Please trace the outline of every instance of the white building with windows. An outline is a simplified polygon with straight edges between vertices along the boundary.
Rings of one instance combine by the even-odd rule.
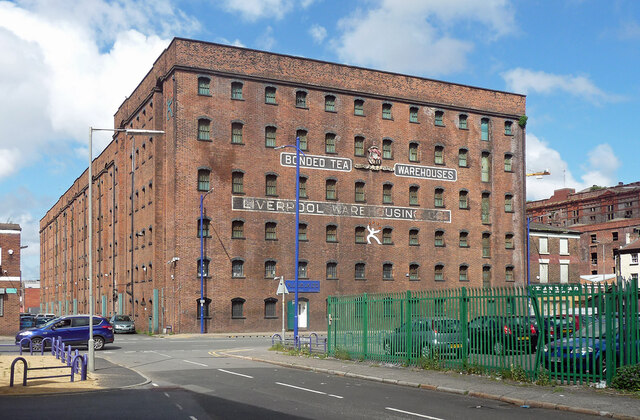
[[[580,249],[580,232],[564,228],[555,227],[537,223],[530,223],[529,244],[530,284],[556,284],[579,283],[581,270],[586,262],[586,254]]]
[[[625,279],[631,279],[633,278],[638,279],[640,276],[640,266],[639,262],[640,258],[640,238],[636,238],[635,240],[631,240],[630,235],[627,235],[626,244],[615,251],[616,257],[616,269],[620,276]]]

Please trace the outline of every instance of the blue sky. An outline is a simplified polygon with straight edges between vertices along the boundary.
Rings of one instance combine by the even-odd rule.
[[[527,94],[527,167],[529,171],[551,170],[552,175],[542,179],[528,178],[528,199],[543,199],[562,186],[580,189],[596,184],[605,185],[638,181],[636,165],[640,151],[640,135],[635,126],[640,108],[640,2],[633,0],[557,0],[553,1],[519,0],[352,0],[206,0],[184,1],[31,0],[0,3],[0,123],[0,222],[20,223],[23,228],[23,279],[39,278],[39,220],[87,166],[88,127],[113,127],[113,114],[174,36],[178,36],[391,71],[488,88]],[[93,138],[96,156],[109,141],[109,136]]]

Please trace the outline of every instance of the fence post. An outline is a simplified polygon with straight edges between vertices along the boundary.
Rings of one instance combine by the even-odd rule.
[[[331,352],[331,346],[332,342],[331,338],[332,328],[332,297],[328,295],[327,300],[327,307],[328,311],[327,318],[327,347],[325,350],[329,355]]]
[[[363,333],[362,343],[363,349],[362,356],[363,354],[363,359],[367,359],[368,339],[368,308],[367,295],[365,292],[363,295],[363,328],[362,335]]]
[[[468,360],[469,349],[468,348],[468,323],[467,292],[466,287],[462,287],[460,297],[461,295],[461,300],[459,305],[460,311],[460,322],[462,326],[462,336],[463,358],[463,363],[466,363]]]
[[[606,366],[605,381],[609,384],[615,370],[615,361],[614,357],[615,347],[615,334],[611,334],[614,332],[614,323],[616,316],[616,308],[615,301],[618,296],[615,284],[612,289],[605,292],[605,330],[607,333],[605,337],[605,345],[606,347],[605,360],[600,362],[600,367]],[[600,331],[600,339],[602,339],[602,331]],[[619,327],[622,325],[619,321]]]
[[[406,329],[406,341],[405,345],[406,355],[406,360],[407,364],[411,364],[412,348],[412,321],[411,312],[412,314],[411,305],[411,291],[407,291],[406,296],[406,323],[405,321]]]

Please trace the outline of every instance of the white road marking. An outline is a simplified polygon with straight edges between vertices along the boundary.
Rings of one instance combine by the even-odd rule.
[[[190,360],[185,360],[183,359],[184,362],[193,364],[205,367],[208,367],[208,365],[196,362],[188,361]]]
[[[277,382],[275,383],[282,386],[283,386],[292,388],[309,392],[323,395],[327,395],[335,398],[339,398],[342,399],[343,397],[331,394],[328,394],[324,392],[305,388],[283,383]]]
[[[170,358],[171,358],[171,356],[161,353],[160,353],[156,351],[150,351],[152,352],[165,357]]]
[[[124,351],[124,353],[134,353],[137,351]]]
[[[239,376],[253,379],[253,376],[242,374],[230,371],[229,371],[222,369],[216,369],[219,371],[230,374]]]
[[[170,398],[169,394],[166,392],[164,392],[164,395],[168,398]]]
[[[190,419],[193,420],[197,420],[197,418],[193,416],[190,416]]]
[[[397,409],[389,407],[385,407],[385,409],[409,415],[412,415],[417,417],[424,418],[432,420],[443,420],[443,419],[426,415],[411,412]]]
[[[153,386],[158,387],[158,384],[154,383],[152,383]]]
[[[183,410],[183,408],[180,404],[176,403],[174,404],[181,410]]]

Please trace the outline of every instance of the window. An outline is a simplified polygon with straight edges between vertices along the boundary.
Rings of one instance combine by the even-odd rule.
[[[197,269],[199,278],[202,272],[202,276],[207,277],[209,276],[209,259],[206,258],[202,260],[198,259],[197,262]]]
[[[308,278],[307,263],[306,261],[299,261],[298,266],[298,277],[301,278]]]
[[[559,241],[559,253],[562,255],[569,255],[568,240],[568,238],[560,238]]]
[[[482,152],[481,159],[481,181],[484,182],[489,182],[490,180],[490,156],[489,152]]]
[[[435,111],[435,125],[438,126],[444,126],[443,120],[444,112],[442,111]]]
[[[329,280],[334,280],[338,278],[337,273],[337,263],[335,262],[327,262],[326,267],[326,278]]]
[[[296,136],[299,140],[299,146],[301,150],[306,151],[308,150],[307,131],[305,130],[297,130],[296,135]]]
[[[459,270],[459,281],[464,281],[464,282],[468,281],[468,266],[463,264],[464,265],[460,265]]]
[[[544,284],[548,283],[548,264],[546,263],[540,263],[539,266],[539,282]]]
[[[231,85],[231,98],[239,100],[243,99],[243,94],[242,90],[243,88],[243,84],[239,82],[232,82]]]
[[[365,263],[356,263],[355,266],[355,279],[361,279],[359,280],[365,279]]]
[[[637,253],[632,253],[631,256],[631,264],[636,265],[638,264],[638,258],[639,254]]]
[[[266,175],[266,195],[269,196],[277,196],[277,176],[272,174],[268,174],[270,175]]]
[[[417,205],[419,204],[418,199],[418,191],[419,187],[417,186],[410,186],[409,189],[409,204],[412,205]]]
[[[302,175],[299,179],[299,197],[302,198],[308,198],[307,191],[307,178],[303,176]]]
[[[337,196],[336,187],[337,181],[333,179],[328,179],[330,180],[326,180],[326,199],[329,200],[337,200]]]
[[[444,235],[444,231],[442,230],[436,230],[435,232],[434,241],[434,245],[437,247],[443,247],[445,246]]]
[[[414,281],[419,280],[419,265],[415,263],[413,263],[409,265],[409,279],[410,281]]]
[[[482,236],[482,257],[486,258],[490,258],[491,256],[490,235],[491,237],[490,233],[483,233]]]
[[[434,280],[437,281],[444,281],[444,265],[442,264],[436,264],[434,268]]]
[[[243,124],[241,123],[232,123],[232,134],[231,143],[236,144],[242,144],[243,142]]]
[[[414,246],[418,246],[419,244],[419,230],[417,229],[410,229],[409,232],[409,245]]]
[[[509,233],[505,234],[505,249],[514,249],[514,236],[512,233]]]
[[[265,90],[265,103],[270,104],[276,104],[276,88],[274,87],[266,87]]]
[[[276,306],[277,300],[277,299],[273,298],[268,298],[264,300],[265,303],[265,307],[264,314],[265,319],[270,319],[277,318]]]
[[[335,112],[335,103],[336,97],[332,95],[326,95],[325,98],[325,111],[330,112]]]
[[[272,260],[268,260],[266,261],[265,262],[265,278],[274,278],[276,273],[276,261]]]
[[[462,209],[467,209],[469,208],[468,197],[468,191],[462,189],[459,193],[459,208]]]
[[[244,194],[243,181],[244,176],[243,172],[237,171],[233,171],[232,174],[232,193],[237,194]]]
[[[201,307],[200,298],[196,299],[196,319],[201,319],[201,309],[202,311],[202,316],[205,320],[210,318],[209,312],[209,308],[211,301],[211,299],[205,297],[204,302]],[[87,321],[87,326],[88,324],[88,319]]]
[[[509,266],[505,267],[505,281],[508,282],[513,282],[514,280],[514,267],[512,266]]]
[[[434,163],[440,165],[444,164],[444,147],[439,145],[436,145],[434,151]]]
[[[210,236],[209,234],[210,220],[205,218],[203,218],[201,227],[200,218],[197,222],[198,227],[197,236],[198,238],[201,237],[200,232],[201,232],[201,228],[202,227],[202,237],[206,237],[205,238]]]
[[[436,188],[434,191],[434,206],[437,207],[444,207],[444,199],[443,195],[444,193],[444,189],[442,188]]]
[[[276,147],[276,134],[277,130],[276,127],[270,126],[269,126],[265,128],[265,147],[267,147],[271,148]]]
[[[597,238],[596,234],[591,234],[590,237],[590,241],[592,244],[597,243]]]
[[[618,241],[618,232],[612,232],[612,241]]]
[[[232,277],[235,278],[243,278],[244,276],[244,261],[239,259],[237,259],[232,261]]]
[[[513,158],[511,154],[508,153],[504,155],[504,171],[507,172],[512,172],[512,160]]]
[[[198,94],[201,95],[210,95],[210,79],[206,77],[199,77],[198,80]]]
[[[393,265],[390,263],[384,263],[383,266],[383,280],[393,280]]]
[[[487,118],[482,118],[481,121],[481,140],[484,141],[488,141],[489,139],[489,119]]]
[[[388,139],[384,139],[386,140],[383,140],[383,151],[382,155],[383,159],[391,159],[393,158],[392,149],[392,141]]]
[[[337,226],[335,225],[327,225],[326,228],[326,242],[337,242]]]
[[[392,233],[393,229],[391,228],[384,228],[382,234],[383,232],[382,240],[382,244],[385,245],[389,245],[393,244],[392,237]]]
[[[336,153],[336,135],[332,133],[327,133],[325,137],[325,152],[328,153]]]
[[[206,119],[199,119],[198,122],[198,140],[210,140],[210,121]]]
[[[409,161],[412,162],[417,162],[419,161],[418,156],[418,143],[413,142],[409,144]]]
[[[365,243],[365,227],[359,226],[355,228],[355,243]]]
[[[244,222],[240,220],[235,220],[233,221],[232,222],[232,239],[243,239],[244,237]]]
[[[357,135],[354,139],[354,155],[357,156],[364,156],[364,137],[358,136]]]
[[[210,187],[210,170],[206,169],[199,169],[198,172],[198,190],[201,191],[209,191]]]
[[[245,300],[241,298],[235,298],[231,300],[232,306],[232,318],[244,318],[243,311],[243,306],[245,302]]]
[[[387,103],[383,104],[382,105],[382,118],[385,119],[392,119],[392,115],[391,111],[392,109],[392,105]]]
[[[510,121],[505,121],[504,126],[505,131],[505,135],[512,135],[512,122]]]
[[[265,240],[277,240],[277,230],[276,232],[277,227],[277,223],[273,222],[268,222],[266,223],[265,224]]]
[[[513,212],[513,195],[511,194],[505,194],[505,202],[504,204],[505,212]]]
[[[540,237],[539,240],[539,253],[542,254],[547,254],[549,253],[548,244],[548,238],[546,237]]]
[[[569,277],[569,265],[567,264],[560,264],[560,284],[564,284],[568,283]]]
[[[459,129],[464,129],[466,130],[468,128],[467,123],[467,115],[463,114],[460,114],[459,117],[459,123],[458,125]]]
[[[303,91],[297,91],[296,94],[296,107],[303,108],[307,108],[307,93]]]
[[[383,200],[382,200],[384,204],[390,204],[393,202],[392,197],[392,184],[383,184]]]
[[[483,192],[481,198],[481,219],[483,224],[490,224],[490,193],[486,192]]]
[[[467,159],[468,153],[467,149],[459,149],[458,159],[458,163],[459,167],[467,167],[468,165],[468,161]]]
[[[354,115],[363,116],[364,116],[364,101],[359,99],[356,99],[354,102]]]
[[[409,112],[409,121],[415,123],[419,122],[418,121],[418,107],[410,107]]]
[[[365,183],[359,181],[355,183],[355,202],[365,202]]]
[[[307,224],[305,223],[299,223],[298,228],[298,240],[301,241],[308,241],[307,232]]]
[[[483,287],[487,288],[491,286],[491,267],[487,265],[485,265],[484,267],[483,265],[482,278],[482,287]]]

